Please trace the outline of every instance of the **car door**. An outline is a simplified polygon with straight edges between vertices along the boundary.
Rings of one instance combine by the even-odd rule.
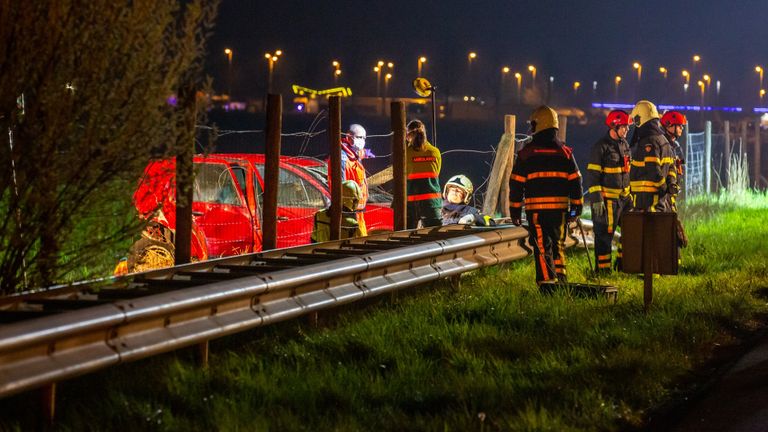
[[[281,163],[279,175],[277,221],[277,247],[282,248],[309,244],[314,222],[314,214],[328,206],[328,202],[323,193],[320,185],[299,169],[288,164]],[[262,179],[264,172],[264,164],[257,164],[257,168]]]
[[[195,172],[193,211],[194,222],[205,237],[209,257],[228,256],[251,252],[253,248],[253,220],[241,190],[234,178],[234,172],[226,161],[207,160],[203,162],[195,162]]]

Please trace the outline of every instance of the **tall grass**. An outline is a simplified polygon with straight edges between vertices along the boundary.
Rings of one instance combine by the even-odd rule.
[[[599,281],[620,287],[618,302],[612,305],[602,298],[576,298],[563,293],[543,297],[535,288],[532,262],[525,260],[464,276],[460,290],[453,292],[441,283],[407,296],[342,313],[329,326],[315,330],[294,321],[213,342],[210,369],[199,369],[187,352],[151,359],[64,384],[60,389],[60,430],[260,430],[271,431],[314,430],[455,430],[547,430],[558,431],[627,430],[643,425],[650,410],[685,394],[696,381],[696,371],[718,346],[734,343],[754,326],[753,317],[768,309],[759,291],[768,287],[768,254],[761,244],[768,231],[764,223],[765,196],[752,197],[764,207],[730,207],[718,213],[702,209],[720,207],[718,199],[697,201],[700,210],[687,219],[691,245],[683,253],[682,275],[654,279],[655,301],[651,314],[642,313],[642,280],[634,275],[615,274]],[[0,408],[6,426],[23,428],[33,421],[25,398],[17,398]],[[583,251],[568,251],[570,279],[584,280],[588,266]]]

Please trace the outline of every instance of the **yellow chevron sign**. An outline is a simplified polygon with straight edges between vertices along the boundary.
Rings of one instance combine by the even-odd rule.
[[[295,84],[291,86],[294,94],[301,96],[308,96],[312,97],[321,96],[337,96],[348,97],[352,95],[352,90],[348,87],[336,87],[328,89],[322,90],[317,90],[306,87],[300,86]]]

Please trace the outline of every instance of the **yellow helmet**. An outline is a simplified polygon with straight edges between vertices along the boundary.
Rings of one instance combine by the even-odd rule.
[[[636,126],[638,127],[653,119],[659,119],[660,117],[659,113],[656,106],[651,102],[646,100],[638,101],[630,114],[630,117]]]
[[[546,129],[554,128],[559,130],[559,123],[557,113],[551,108],[545,105],[542,105],[534,110],[529,119],[532,133],[535,134]]]
[[[360,189],[358,185],[355,181],[351,180],[347,180],[342,183],[342,205],[346,208],[351,211],[356,210],[361,197],[361,193]]]

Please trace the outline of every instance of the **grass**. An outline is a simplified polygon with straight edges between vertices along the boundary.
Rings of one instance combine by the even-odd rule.
[[[756,327],[755,318],[768,310],[761,293],[768,289],[768,253],[761,243],[768,231],[763,221],[768,198],[754,195],[749,205],[725,204],[717,199],[690,201],[685,208],[691,246],[684,250],[681,274],[654,279],[654,307],[649,315],[642,313],[642,279],[631,275],[613,275],[600,281],[620,287],[618,302],[612,305],[600,298],[574,298],[562,293],[544,297],[535,289],[531,259],[473,273],[463,278],[461,289],[454,293],[443,283],[404,297],[342,312],[329,326],[314,330],[297,320],[212,342],[210,369],[200,369],[188,351],[131,364],[62,384],[59,395],[59,430],[310,430],[455,430],[509,430],[536,431],[625,430],[644,426],[649,412],[688,393],[701,379],[697,372],[717,347],[736,343]],[[0,406],[0,427],[23,430],[35,422],[32,396],[19,396]],[[570,250],[568,269],[572,280],[584,280],[588,265],[584,252]]]

